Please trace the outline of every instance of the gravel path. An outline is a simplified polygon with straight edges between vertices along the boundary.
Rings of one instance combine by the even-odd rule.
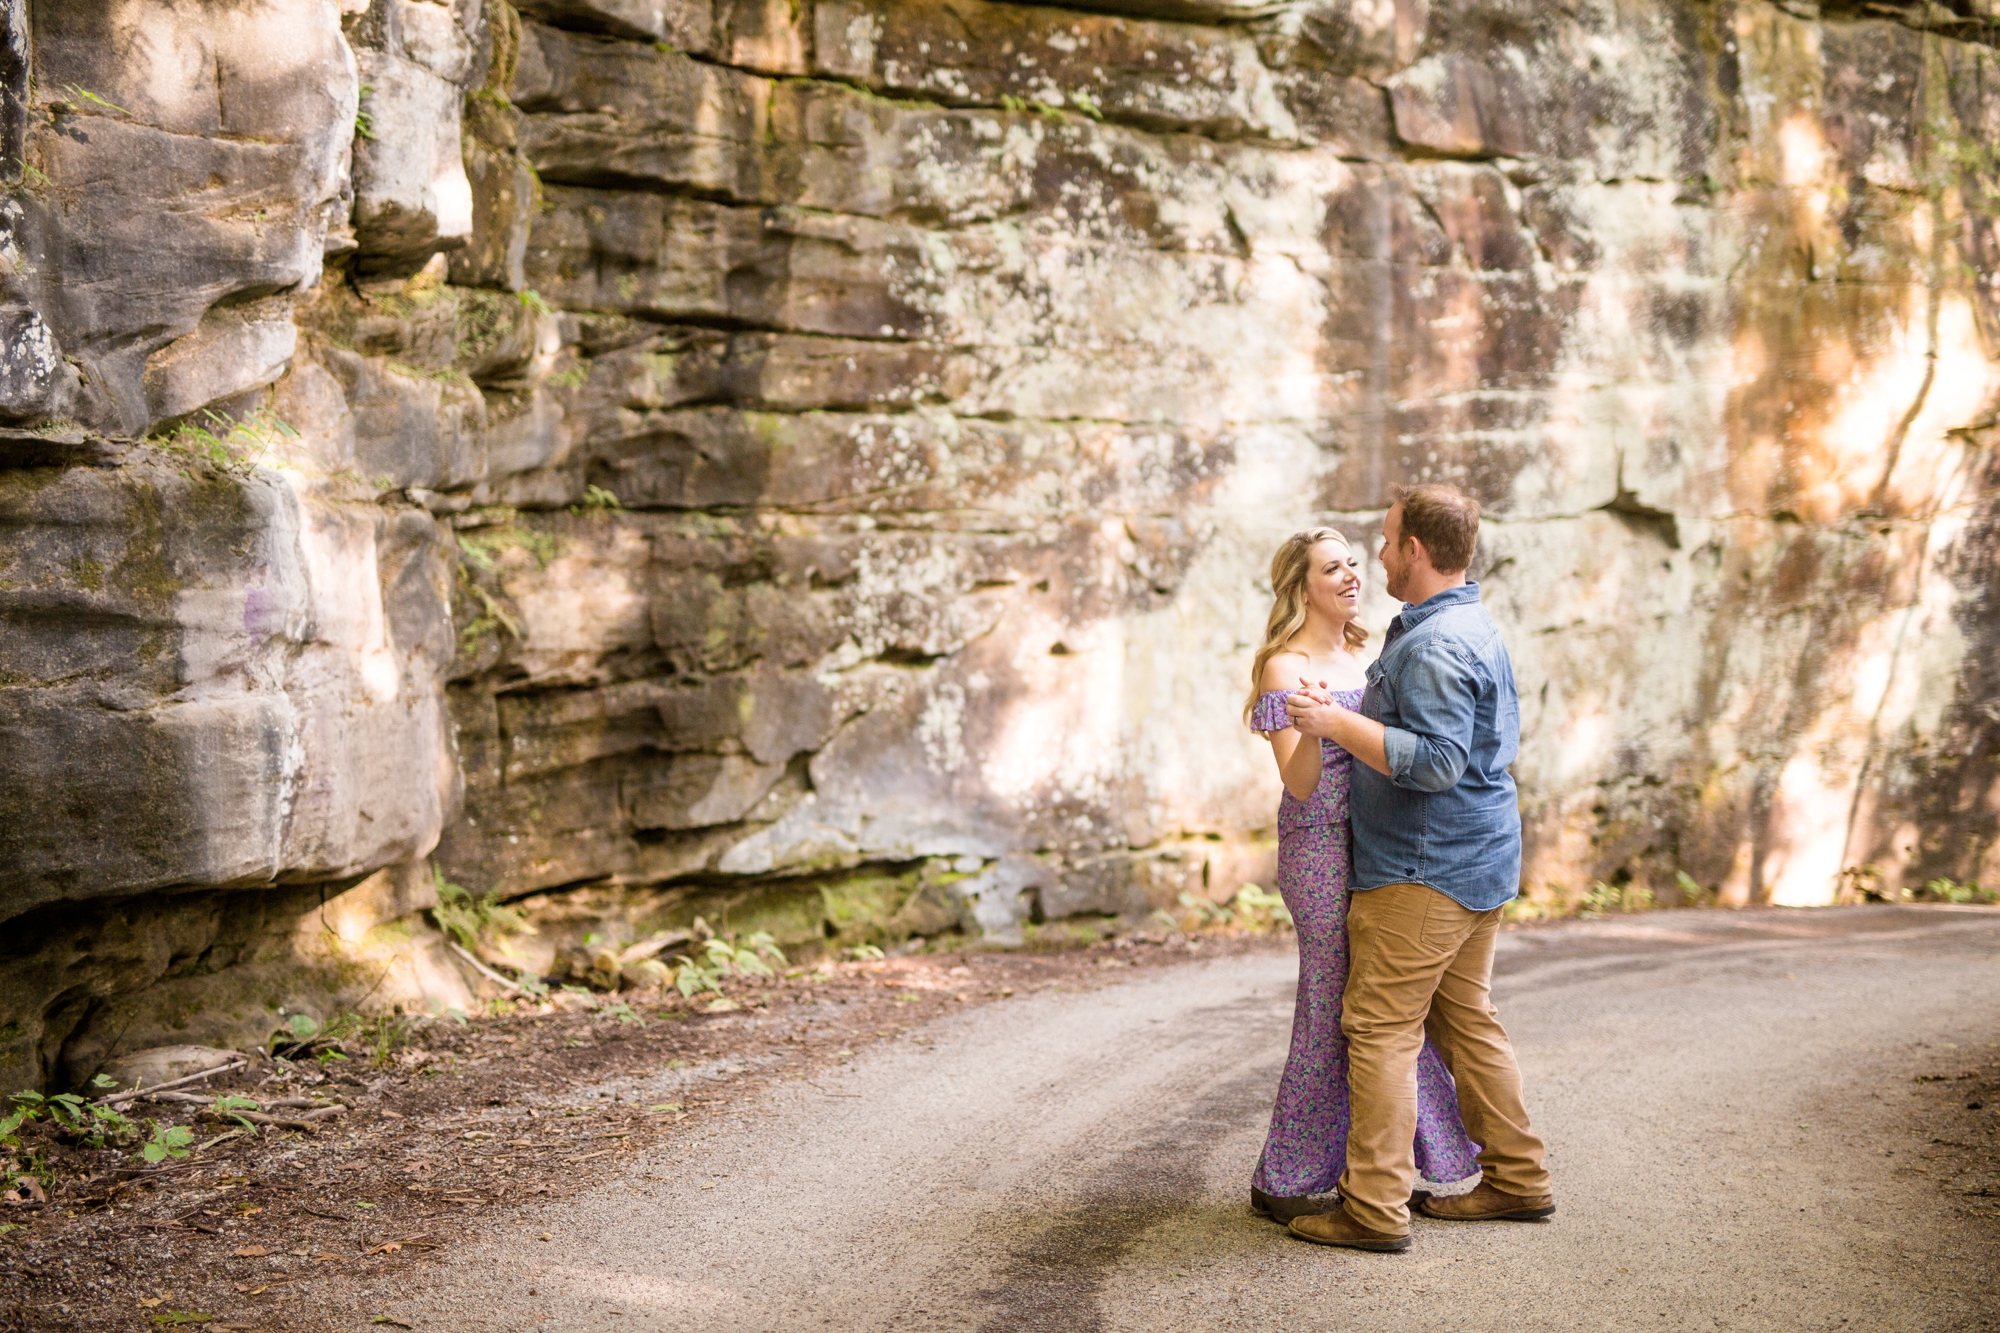
[[[1407,1254],[1365,1255],[1301,1245],[1246,1210],[1247,1185],[1288,1038],[1293,965],[1259,955],[1195,963],[1088,994],[1027,997],[940,1021],[810,1083],[790,1082],[742,1114],[635,1166],[625,1180],[508,1221],[423,1276],[424,1290],[375,1308],[421,1330],[1160,1330],[1356,1328],[1415,1330],[1942,1330],[2000,1328],[2000,1226],[1994,1206],[1993,1110],[1971,1111],[1943,1149],[1927,1079],[1954,1079],[1993,1057],[2000,1032],[2000,909],[1877,907],[1816,912],[1662,913],[1506,933],[1495,990],[1522,1057],[1531,1108],[1551,1147],[1560,1211],[1548,1225],[1420,1223]]]

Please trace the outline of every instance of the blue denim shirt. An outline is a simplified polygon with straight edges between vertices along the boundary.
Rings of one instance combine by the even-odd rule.
[[[1405,608],[1391,623],[1380,657],[1370,667],[1360,713],[1384,724],[1389,777],[1357,762],[1353,767],[1351,794],[1355,891],[1399,883],[1423,883],[1475,912],[1497,908],[1518,895],[1521,866],[1521,828],[1515,784],[1507,769],[1519,750],[1519,707],[1511,661],[1497,626],[1480,603],[1478,584],[1472,581]]]

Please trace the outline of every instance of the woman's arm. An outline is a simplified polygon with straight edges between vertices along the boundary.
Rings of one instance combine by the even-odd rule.
[[[1321,748],[1316,739],[1305,738],[1294,726],[1263,734],[1272,745],[1282,782],[1295,798],[1302,801],[1310,799],[1321,778]],[[1266,667],[1261,687],[1265,693],[1293,688],[1286,681],[1297,678],[1295,664],[1286,662],[1287,654],[1273,659]]]

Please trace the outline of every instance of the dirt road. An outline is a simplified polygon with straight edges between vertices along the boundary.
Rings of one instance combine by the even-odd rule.
[[[1246,1210],[1247,1186],[1288,1039],[1293,965],[1258,955],[1190,964],[1088,994],[1026,997],[941,1021],[812,1081],[787,1083],[758,1106],[633,1168],[623,1181],[510,1220],[425,1275],[425,1289],[369,1305],[418,1330],[1422,1330],[1928,1330],[2000,1328],[1997,1109],[1965,1105],[1965,1088],[1988,1086],[2000,1044],[2000,910],[1884,907],[1815,912],[1662,913],[1508,933],[1495,990],[1522,1057],[1532,1112],[1550,1143],[1561,1211],[1547,1225],[1420,1223],[1406,1255],[1365,1255],[1301,1245]]]

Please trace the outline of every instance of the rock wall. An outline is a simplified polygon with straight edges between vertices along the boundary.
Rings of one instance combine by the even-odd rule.
[[[1104,0],[1078,8],[957,0],[38,0],[8,7],[0,44],[0,663],[0,1079],[81,1079],[106,1057],[153,1042],[254,1040],[282,1007],[463,1002],[467,986],[428,924],[429,858],[473,891],[530,900],[549,928],[520,958],[544,969],[581,938],[708,918],[797,942],[960,930],[1008,941],[1036,920],[1147,909],[1269,875],[1276,778],[1238,716],[1274,542],[1315,520],[1370,533],[1390,482],[1449,478],[1489,506],[1477,574],[1510,635],[1523,688],[1529,896],[1560,909],[1596,882],[1783,904],[2000,875],[1997,438],[2000,80],[1987,5],[1455,0]]]

